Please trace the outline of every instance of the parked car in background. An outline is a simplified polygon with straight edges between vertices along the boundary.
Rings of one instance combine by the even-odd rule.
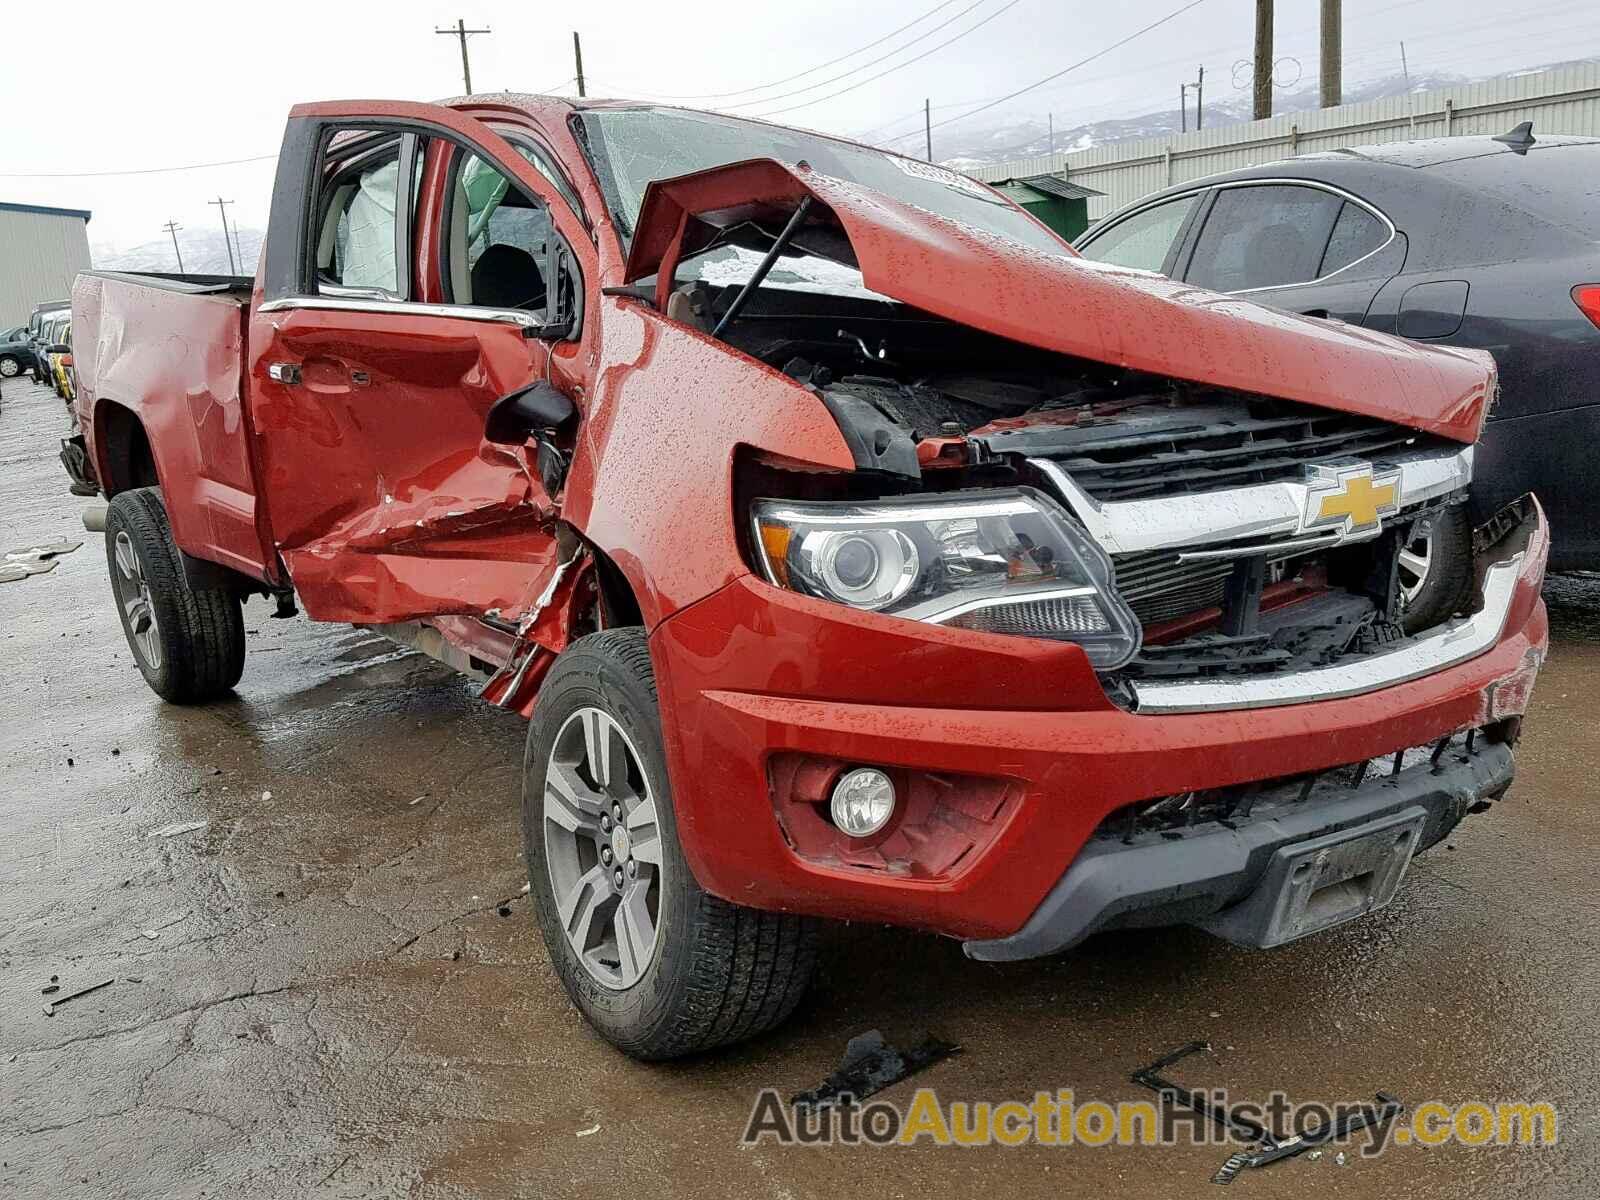
[[[27,370],[32,362],[32,352],[28,342],[28,327],[24,325],[0,332],[0,378],[12,378]]]
[[[72,367],[72,325],[70,317],[59,324],[54,335],[58,339],[51,347],[50,359],[52,372],[52,382],[58,396],[70,405],[75,396],[75,385]]]
[[[69,388],[65,380],[63,359],[70,355],[70,344],[71,318],[70,309],[50,315],[41,327],[39,351],[43,359],[43,380],[49,383],[58,396],[64,400],[70,400]]]
[[[1388,902],[1411,860],[1511,786],[1520,721],[1546,647],[1545,522],[1532,496],[1497,512],[1451,565],[1455,588],[1428,611],[1400,605],[1394,564],[1417,524],[1460,512],[1496,375],[1491,357],[1292,316],[1083,259],[1004,196],[956,172],[865,146],[756,121],[647,105],[489,94],[442,105],[373,101],[301,105],[290,112],[256,279],[83,273],[74,287],[78,426],[62,461],[104,492],[109,580],[137,670],[170,702],[225,697],[245,669],[245,596],[410,644],[478,680],[482,699],[529,717],[520,848],[553,969],[596,1030],[642,1059],[685,1055],[772,1028],[796,1006],[816,961],[814,916],[888,922],[956,936],[983,961],[1051,954],[1103,929],[1191,922],[1242,945],[1273,946],[1366,914]]]
[[[1600,447],[1600,138],[1540,136],[1522,127],[1500,138],[1466,136],[1386,144],[1308,155],[1206,177],[1156,193],[1111,215],[1081,237],[1077,247],[1090,258],[1157,271],[1192,284],[1300,313],[1331,317],[1425,342],[1489,349],[1500,367],[1500,395],[1477,453],[1473,498],[1475,521],[1526,490],[1537,492],[1551,517],[1553,569],[1600,569],[1600,489],[1594,486],[1595,447]],[[1430,540],[1407,548],[1406,587],[1415,593],[1439,556]]]
[[[51,343],[48,339],[48,326],[56,317],[70,316],[70,301],[51,301],[36,306],[30,316],[28,327],[28,338],[29,360],[26,366],[32,373],[36,381],[42,383],[51,382],[51,370],[48,348]]]

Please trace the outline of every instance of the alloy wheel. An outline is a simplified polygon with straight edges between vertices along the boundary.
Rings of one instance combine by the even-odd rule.
[[[20,366],[15,360],[8,358],[0,359],[0,376],[9,378],[14,377],[20,373]]]
[[[1433,527],[1431,522],[1423,521],[1416,527],[1410,540],[1401,548],[1398,557],[1400,596],[1402,607],[1408,608],[1413,605],[1427,583],[1432,564],[1434,549]]]
[[[589,706],[571,714],[557,733],[546,768],[543,807],[545,855],[558,916],[566,938],[591,977],[611,990],[625,990],[638,982],[652,962],[659,931],[662,888],[662,855],[655,800],[638,752],[622,727],[606,712]]]
[[[150,590],[143,567],[128,533],[124,530],[117,533],[114,553],[118,570],[114,578],[116,594],[136,649],[150,670],[159,672],[162,661],[162,642]]]

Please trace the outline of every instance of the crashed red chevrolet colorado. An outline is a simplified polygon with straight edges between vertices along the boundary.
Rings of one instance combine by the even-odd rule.
[[[289,118],[257,277],[81,275],[73,295],[81,435],[63,448],[70,469],[109,497],[105,537],[113,590],[138,665],[157,694],[180,704],[223,695],[242,677],[245,597],[379,632],[452,664],[529,723],[522,813],[532,896],[553,961],[574,1001],[607,1039],[640,1058],[685,1054],[772,1027],[795,1007],[812,972],[816,917],[884,921],[958,937],[978,960],[1047,955],[1100,930],[1188,922],[1244,945],[1274,946],[1383,906],[1414,856],[1506,791],[1527,696],[1546,649],[1544,518],[1531,496],[1470,528],[1472,450],[1497,386],[1488,355],[1420,345],[1085,261],[1005,198],[959,174],[874,149],[752,121],[651,106],[499,95],[436,104],[357,102],[298,106]]]

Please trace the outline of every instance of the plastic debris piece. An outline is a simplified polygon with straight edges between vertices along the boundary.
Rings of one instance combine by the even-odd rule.
[[[820,1110],[824,1108],[862,1100],[931,1065],[960,1052],[960,1046],[931,1036],[926,1037],[909,1051],[902,1051],[885,1041],[881,1031],[874,1029],[852,1038],[838,1067],[816,1088],[797,1094],[790,1099],[793,1106]]]
[[[61,997],[44,1006],[44,1015],[48,1017],[53,1016],[58,1008],[78,998],[82,997],[106,987],[115,982],[115,978],[109,978]]]
[[[576,1136],[582,1138],[597,1133],[602,1127],[597,1123],[587,1128],[577,1131]]]
[[[81,540],[62,539],[51,543],[45,543],[6,552],[0,560],[0,582],[13,582],[35,574],[47,573],[55,568],[59,556],[74,551],[83,544]]]
[[[205,828],[210,822],[203,820],[191,821],[171,824],[152,831],[146,836],[153,837],[170,838]]]

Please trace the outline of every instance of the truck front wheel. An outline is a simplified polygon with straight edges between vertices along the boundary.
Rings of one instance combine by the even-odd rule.
[[[146,487],[120,492],[109,502],[105,533],[109,572],[119,615],[133,658],[152,689],[166,701],[183,704],[203,702],[227,694],[242,676],[245,642],[240,598],[222,589],[191,589],[185,577],[158,489]]]
[[[621,627],[585,637],[563,652],[543,684],[528,737],[524,776],[523,821],[530,889],[550,956],[571,999],[600,1034],[632,1057],[647,1060],[674,1058],[744,1039],[777,1026],[791,1014],[810,981],[816,957],[816,923],[805,918],[743,908],[709,895],[698,886],[681,852],[663,750],[655,684],[644,631]]]

